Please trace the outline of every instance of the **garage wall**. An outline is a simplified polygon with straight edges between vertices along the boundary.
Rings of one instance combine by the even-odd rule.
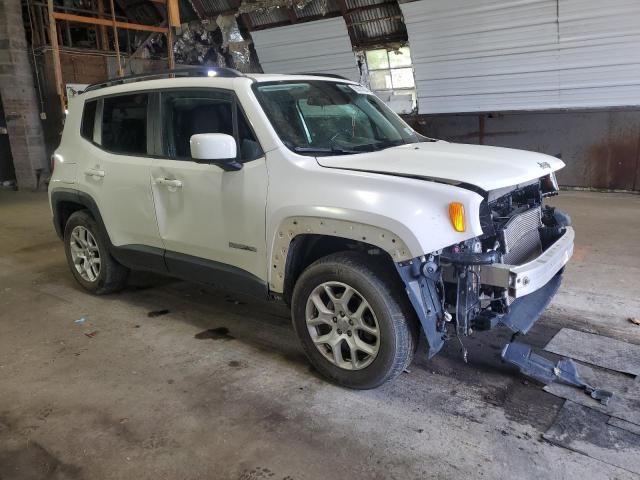
[[[421,0],[401,5],[408,32],[415,72],[420,113],[476,112],[640,105],[640,21],[640,3],[636,0],[612,0],[605,3],[595,0],[495,0],[479,2],[475,0]]]
[[[562,186],[635,191],[640,191],[640,107],[625,109],[523,112],[420,115],[406,118],[417,130],[426,135],[454,142],[499,146],[536,151],[561,158],[567,166],[558,173],[558,180]]]
[[[342,17],[328,19],[257,31],[252,32],[252,39],[264,73],[304,73],[321,72],[341,75],[353,80],[359,80],[359,73],[345,22]]]

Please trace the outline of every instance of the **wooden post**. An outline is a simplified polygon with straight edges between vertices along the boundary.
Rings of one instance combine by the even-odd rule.
[[[103,50],[109,50],[109,45],[107,31],[105,26],[99,24],[98,28],[100,47]],[[104,12],[104,0],[97,0],[97,9],[98,17],[101,19]]]
[[[119,46],[118,32],[116,18],[115,14],[114,1],[110,0],[110,3],[114,37],[114,44],[115,48],[118,67],[118,76],[123,77],[124,75],[121,62]]]
[[[175,62],[173,48],[173,32],[172,28],[180,26],[180,17],[178,0],[167,0],[166,6],[167,14],[167,48],[169,69],[175,69]]]
[[[60,55],[58,41],[56,22],[54,15],[53,4],[53,0],[48,0],[49,29],[49,33],[52,49],[52,53],[56,88],[56,92],[59,97],[61,108],[61,112],[64,116],[65,104],[65,94],[60,61]]]
[[[35,7],[36,15],[36,22],[38,26],[40,32],[40,36],[42,40],[40,44],[43,46],[47,44],[47,40],[44,17],[43,14],[43,7],[39,5]]]
[[[167,45],[168,59],[168,63],[169,69],[174,69],[175,67],[175,62],[173,48],[173,36],[172,27],[168,25],[167,30]]]

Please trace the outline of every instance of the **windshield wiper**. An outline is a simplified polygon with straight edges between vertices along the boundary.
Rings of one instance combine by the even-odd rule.
[[[337,147],[328,148],[320,147],[300,147],[296,146],[291,149],[297,153],[308,153],[331,154],[350,154],[363,153],[355,150],[350,150]]]

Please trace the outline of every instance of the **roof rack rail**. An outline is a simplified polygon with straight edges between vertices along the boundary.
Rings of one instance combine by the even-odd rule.
[[[230,77],[243,77],[244,74],[234,69],[222,67],[197,67],[193,68],[183,68],[166,70],[155,72],[133,75],[111,79],[93,84],[84,89],[84,92],[92,91],[110,86],[118,85],[154,79],[182,77],[200,77],[204,76],[229,78]]]
[[[301,73],[296,73],[295,75],[319,76],[325,77],[334,78],[350,81],[354,81],[342,75],[329,73],[318,73],[314,72],[312,73],[308,72],[305,72]]]

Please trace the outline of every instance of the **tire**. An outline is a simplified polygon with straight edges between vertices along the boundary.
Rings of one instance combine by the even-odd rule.
[[[416,348],[418,335],[415,318],[396,272],[381,263],[378,258],[357,252],[341,252],[321,258],[308,267],[297,280],[292,297],[292,319],[294,328],[311,363],[320,373],[331,381],[345,387],[357,389],[368,389],[375,388],[396,377],[410,365]],[[336,303],[332,301],[326,287],[331,291]],[[345,304],[343,295],[351,298]]]
[[[116,262],[109,252],[109,243],[105,235],[91,215],[85,210],[73,212],[66,223],[64,231],[64,243],[67,262],[72,273],[79,284],[86,290],[97,295],[107,294],[120,290],[125,286],[129,271],[127,268]],[[87,259],[91,257],[88,268]],[[89,266],[93,262],[93,267]]]

